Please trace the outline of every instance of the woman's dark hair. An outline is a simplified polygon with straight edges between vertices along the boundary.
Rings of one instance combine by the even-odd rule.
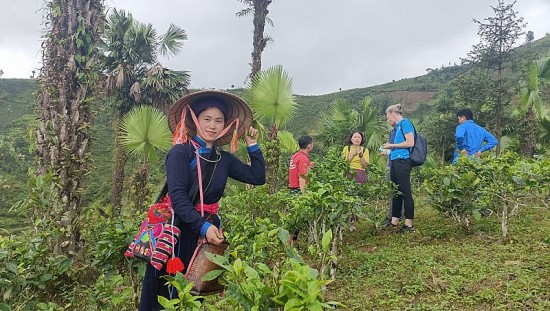
[[[361,131],[355,130],[357,131],[354,131],[349,135],[348,140],[349,141],[347,141],[349,145],[352,145],[352,141],[351,140],[353,136],[355,133],[359,133],[361,137],[361,140],[360,145],[363,145],[365,141],[363,133]]]

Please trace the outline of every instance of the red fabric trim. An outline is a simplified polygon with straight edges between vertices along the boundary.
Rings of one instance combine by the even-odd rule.
[[[210,204],[203,204],[204,212],[206,212],[212,214],[217,214],[219,210],[219,204],[217,201],[216,203]],[[201,212],[201,205],[199,202],[196,207],[197,211]]]

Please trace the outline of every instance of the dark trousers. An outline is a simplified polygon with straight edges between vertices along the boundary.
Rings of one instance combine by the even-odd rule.
[[[400,218],[402,212],[400,207],[404,206],[405,214],[405,219],[414,219],[414,201],[412,195],[410,177],[412,166],[409,159],[398,159],[392,160],[391,167],[391,181],[397,185],[400,193],[394,195],[392,202],[392,217]]]
[[[386,219],[391,220],[393,213],[393,194],[392,194],[389,199],[388,208]],[[386,172],[386,179],[387,181],[391,181],[391,167],[392,166],[388,166]],[[401,206],[402,212],[401,214],[404,214],[404,208],[403,203]],[[390,164],[391,165],[391,161]]]

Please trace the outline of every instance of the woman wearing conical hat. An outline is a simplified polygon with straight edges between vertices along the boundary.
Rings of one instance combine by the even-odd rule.
[[[200,237],[204,237],[208,242],[217,245],[225,242],[220,229],[219,207],[218,202],[223,194],[228,178],[254,185],[261,185],[265,183],[265,161],[257,142],[258,131],[252,127],[252,114],[247,104],[240,98],[230,93],[209,90],[188,94],[176,102],[171,108],[168,116],[170,128],[174,134],[174,145],[168,153],[166,160],[166,168],[168,192],[175,215],[176,224],[181,232],[180,240],[174,247],[175,256],[181,260],[185,272]],[[166,274],[166,268],[159,271],[147,263],[139,309],[143,311],[158,310],[162,309],[156,296],[170,297],[166,281],[161,276]],[[233,151],[236,147],[237,139],[244,136],[250,160],[250,165],[245,164],[235,157],[232,153],[220,150],[216,146],[230,144]],[[206,176],[201,176],[203,182],[199,183],[199,172]],[[204,216],[200,216],[202,207]]]

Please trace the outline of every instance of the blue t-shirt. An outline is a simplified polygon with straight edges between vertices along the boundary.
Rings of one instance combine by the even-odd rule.
[[[403,134],[411,133],[415,134],[413,124],[406,118],[401,119],[396,125],[395,132],[394,144],[398,144],[405,141],[405,137]],[[410,148],[393,148],[390,154],[390,160],[401,159],[406,159],[410,158]]]
[[[458,125],[455,132],[455,136],[456,146],[454,156],[452,163],[456,163],[460,155],[460,150],[466,150],[470,158],[479,151],[484,152],[493,148],[498,144],[498,140],[484,128],[478,125],[472,120],[467,120],[463,123]]]

